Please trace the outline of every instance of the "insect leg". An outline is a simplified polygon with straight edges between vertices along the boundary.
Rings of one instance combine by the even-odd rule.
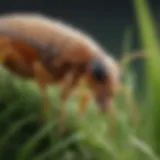
[[[72,71],[68,73],[67,73],[63,81],[62,90],[60,100],[60,114],[59,123],[60,121],[59,125],[60,133],[61,135],[64,131],[64,127],[65,115],[65,108],[66,102],[69,97],[70,95],[71,97],[71,94],[77,82],[78,78],[76,74],[76,72]]]
[[[136,126],[139,124],[140,120],[139,111],[137,106],[133,100],[133,98],[129,90],[130,89],[126,89],[128,88],[123,86],[122,91],[122,92],[124,95],[125,100],[127,104],[126,106],[129,111],[129,115],[130,113],[132,123]]]
[[[43,116],[43,120],[49,119],[51,115],[50,116],[51,112],[50,109],[52,109],[48,106],[50,105],[49,102],[49,97],[47,95],[47,90],[48,86],[52,81],[53,83],[53,77],[48,73],[40,62],[35,62],[33,68],[34,68],[34,72],[36,81],[38,84],[40,88],[42,96],[43,96],[42,101],[43,105],[42,106],[41,112],[43,113],[41,113]]]
[[[91,96],[90,98],[90,94],[89,94],[86,92],[82,94],[80,98],[81,101],[79,105],[80,118],[82,118],[84,116],[84,112],[85,112],[88,104],[89,104]]]
[[[79,97],[80,101],[80,103],[78,107],[79,108],[80,118],[82,118],[83,117],[86,110],[87,106],[89,103],[91,99],[91,95],[87,89],[88,88],[81,87],[80,90],[76,90],[75,96],[78,97]]]

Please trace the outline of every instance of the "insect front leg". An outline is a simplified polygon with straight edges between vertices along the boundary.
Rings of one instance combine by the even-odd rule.
[[[68,99],[77,83],[78,76],[77,78],[76,72],[72,71],[68,73],[63,80],[62,91],[61,90],[60,101],[60,111],[59,126],[60,128],[59,129],[61,135],[64,131],[65,114],[65,107],[67,99]]]
[[[89,93],[84,91],[85,92],[82,92],[80,96],[80,100],[81,100],[78,109],[79,107],[80,117],[81,118],[83,118],[85,112],[87,108],[88,103],[89,104],[91,97]]]
[[[53,82],[53,78],[50,74],[50,73],[46,71],[42,64],[39,62],[35,62],[33,66],[34,70],[35,77],[36,81],[37,82],[39,87],[41,91],[41,93],[43,97],[42,101],[43,103],[41,111],[41,113],[43,116],[43,121],[47,119],[50,119],[51,117],[51,113],[50,109],[51,111],[49,100],[49,98],[47,94],[48,84],[49,84]]]
[[[87,108],[87,106],[89,103],[91,99],[91,94],[87,88],[84,88],[84,86],[80,86],[79,85],[80,89],[77,89],[75,94],[73,95],[79,98],[80,102],[78,106],[79,111],[80,115],[80,118],[83,118],[85,112]]]

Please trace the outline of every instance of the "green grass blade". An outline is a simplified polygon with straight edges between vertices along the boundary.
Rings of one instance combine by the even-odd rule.
[[[50,123],[49,121],[47,125],[46,125],[37,133],[28,140],[27,141],[22,147],[19,152],[18,155],[18,156],[17,160],[23,160],[21,159],[25,160],[26,159],[31,155],[35,148],[43,137],[47,136],[56,124],[56,122],[54,121],[50,121]]]
[[[19,131],[23,126],[29,122],[34,120],[36,118],[35,115],[30,115],[24,118],[25,119],[19,120],[19,121],[12,124],[8,131],[4,136],[1,136],[0,143],[0,157],[2,156],[3,152],[3,150],[9,141],[10,138],[14,136],[18,131],[19,133]]]
[[[144,48],[145,52],[148,57],[145,62],[146,66],[146,76],[144,80],[144,83],[146,83],[146,97],[147,95],[146,104],[152,105],[150,107],[150,116],[149,114],[147,118],[150,123],[150,127],[146,132],[150,133],[150,143],[151,141],[153,146],[154,144],[154,148],[159,154],[160,152],[160,145],[159,140],[160,142],[160,115],[160,97],[159,99],[160,91],[160,73],[159,75],[160,67],[160,60],[159,55],[160,51],[159,44],[159,40],[157,36],[155,22],[154,17],[153,17],[150,9],[147,0],[133,0],[134,4],[135,12],[138,24],[139,31],[142,44],[143,49]]]

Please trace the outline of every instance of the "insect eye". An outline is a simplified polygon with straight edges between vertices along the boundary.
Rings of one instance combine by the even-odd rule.
[[[106,77],[105,67],[104,66],[100,61],[95,59],[95,61],[94,59],[91,63],[91,66],[90,67],[92,76],[98,81],[103,82],[101,81],[105,81]]]

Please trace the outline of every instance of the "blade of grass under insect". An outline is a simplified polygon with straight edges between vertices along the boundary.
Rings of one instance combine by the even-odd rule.
[[[53,129],[53,128],[56,124],[55,120],[53,121],[51,121],[46,124],[42,129],[28,140],[27,141],[22,147],[17,156],[17,160],[23,160],[21,159],[25,160],[28,159],[28,158],[34,150],[36,146],[37,146],[39,141],[48,134],[50,133],[51,129]]]
[[[6,134],[2,137],[1,136],[0,143],[0,157],[1,157],[3,153],[3,148],[4,150],[5,146],[11,137],[13,137],[21,128],[23,126],[29,122],[35,120],[36,116],[34,115],[30,115],[24,118],[25,119],[20,120],[17,122],[13,123]]]
[[[74,135],[68,136],[70,137],[62,141],[58,141],[60,142],[54,146],[50,148],[45,152],[33,158],[33,160],[44,160],[51,156],[51,154],[53,158],[55,154],[56,155],[59,151],[60,152],[66,148],[72,143],[74,143],[82,140],[85,136],[84,134],[78,133],[76,134],[72,134]]]
[[[103,153],[103,155],[99,157],[101,157],[104,155],[108,154],[109,154],[111,158],[112,157],[114,159],[118,159],[119,152],[114,144],[110,141],[106,139],[101,138],[97,138],[100,136],[97,134],[97,137],[94,137],[95,141],[93,142],[90,138],[90,142],[92,146],[92,148],[99,149],[104,152],[100,152],[102,153],[101,154]],[[105,155],[104,157],[106,157]]]
[[[0,113],[0,121],[2,121],[9,117],[15,110],[20,109],[18,108],[22,106],[18,105],[22,102],[19,101],[21,100],[17,101],[13,103],[8,105],[6,109]]]
[[[146,155],[146,157],[149,157],[150,159],[151,160],[159,160],[159,157],[154,153],[153,149],[144,142],[136,137],[132,135],[132,136],[129,137],[129,141],[132,146],[136,148],[140,151]]]
[[[119,153],[116,147],[109,136],[109,138],[105,137],[107,136],[105,131],[102,130],[102,128],[98,128],[97,126],[93,124],[93,126],[90,122],[90,124],[85,124],[85,126],[84,126],[82,131],[86,136],[85,141],[84,139],[84,144],[88,145],[89,146],[90,146],[96,150],[96,148],[99,149],[103,150],[105,155],[108,154],[114,159],[116,159],[119,154]],[[104,128],[106,125],[106,121],[104,122],[102,121],[100,122],[104,124]],[[97,128],[99,132],[97,134]],[[94,142],[93,140],[94,138]]]

